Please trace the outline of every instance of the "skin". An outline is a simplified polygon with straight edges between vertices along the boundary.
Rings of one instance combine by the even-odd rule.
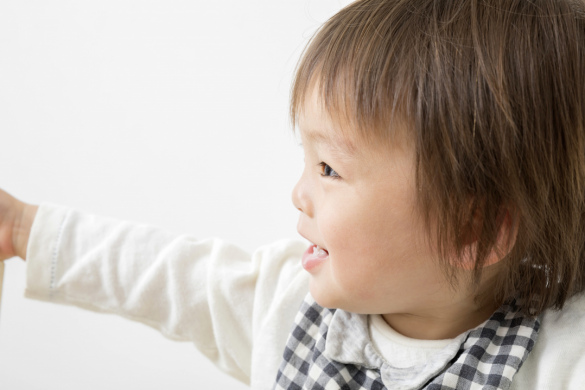
[[[438,263],[436,253],[425,234],[425,227],[416,210],[415,171],[415,150],[406,138],[397,134],[391,146],[386,143],[368,144],[345,131],[343,136],[313,93],[307,100],[299,119],[299,129],[305,156],[305,168],[292,194],[293,203],[300,212],[298,230],[303,237],[328,251],[329,255],[326,260],[310,270],[310,291],[317,302],[323,306],[366,314],[381,314],[388,324],[407,337],[422,339],[441,339],[452,338],[486,320],[500,304],[492,301],[484,301],[480,304],[475,298],[478,292],[488,291],[497,272],[494,266],[487,267],[477,289],[473,291],[462,283],[455,288],[448,284]],[[464,281],[470,271],[462,268],[460,272]]]
[[[31,229],[38,207],[38,206],[27,204],[18,200],[4,191],[0,189],[0,261],[16,256],[26,259],[28,241]]]

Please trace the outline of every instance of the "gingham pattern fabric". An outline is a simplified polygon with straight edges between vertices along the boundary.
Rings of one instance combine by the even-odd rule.
[[[291,390],[302,389],[338,389],[347,390],[370,389],[491,389],[508,389],[514,376],[534,346],[540,325],[539,319],[520,316],[514,303],[503,305],[483,324],[467,332],[461,339],[459,350],[438,369],[433,377],[423,383],[407,386],[398,378],[394,379],[382,370],[387,370],[379,356],[368,358],[368,354],[377,354],[369,342],[364,345],[364,353],[352,362],[339,362],[327,355],[332,348],[327,348],[327,339],[331,323],[336,310],[321,307],[308,295],[295,319],[295,324],[287,343],[274,388]],[[369,336],[349,334],[335,334],[336,337],[342,337],[369,340]],[[352,315],[355,320],[367,324],[366,316]]]

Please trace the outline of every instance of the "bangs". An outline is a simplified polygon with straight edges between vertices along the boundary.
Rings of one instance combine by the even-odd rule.
[[[417,65],[408,59],[414,57],[412,47],[408,42],[422,39],[412,32],[418,30],[411,25],[407,29],[404,22],[412,23],[409,7],[396,7],[398,1],[386,1],[363,4],[355,3],[343,9],[324,24],[317,32],[306,49],[298,66],[291,93],[290,116],[293,128],[297,125],[304,105],[311,93],[315,92],[325,111],[342,132],[351,132],[366,140],[379,140],[390,135],[393,122],[396,117],[409,118],[409,102],[414,100],[412,94],[414,84],[412,67]]]

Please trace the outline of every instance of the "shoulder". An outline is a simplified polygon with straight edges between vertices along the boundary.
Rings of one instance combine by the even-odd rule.
[[[295,240],[284,240],[260,248],[253,254],[253,262],[260,265],[256,281],[255,308],[253,316],[254,338],[252,357],[251,388],[269,388],[274,386],[274,382],[294,320],[308,291],[309,274],[305,272],[301,265],[302,254],[308,246],[306,242]]]
[[[279,241],[259,248],[253,253],[253,262],[257,265],[259,273],[258,283],[262,285],[259,287],[271,290],[270,295],[278,294],[289,287],[291,283],[298,278],[304,279],[308,276],[303,270],[301,264],[302,255],[307,246],[306,243],[300,240],[292,240],[288,239]],[[264,291],[265,293],[269,293],[269,291]]]
[[[259,247],[254,253],[253,257],[258,261],[259,260],[263,262],[263,267],[267,267],[286,268],[290,267],[295,268],[293,272],[297,272],[300,268],[300,260],[302,255],[308,244],[302,240],[288,239],[283,239],[270,244]]]
[[[258,272],[256,283],[257,305],[265,317],[271,311],[281,312],[286,311],[291,311],[289,317],[294,316],[307,292],[309,275],[303,269],[301,263],[302,254],[307,247],[306,242],[299,240],[282,240],[259,248],[253,255],[253,262],[257,264]]]
[[[520,389],[560,388],[565,389],[581,389],[585,380],[585,294],[581,293],[573,297],[567,302],[562,310],[548,310],[542,315],[541,328],[534,348],[515,378],[513,388]]]
[[[555,310],[549,309],[544,313],[542,323],[544,328],[546,324],[547,333],[563,333],[567,331],[573,332],[578,324],[585,325],[585,293],[581,293],[568,300],[562,310]],[[583,329],[577,329],[583,334],[585,334],[585,328]]]

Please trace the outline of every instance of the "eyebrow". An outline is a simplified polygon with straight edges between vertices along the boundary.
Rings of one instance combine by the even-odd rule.
[[[319,143],[324,144],[330,149],[334,152],[344,157],[354,157],[357,153],[358,149],[353,142],[345,137],[341,136],[333,136],[319,131],[311,130],[305,130],[304,135],[315,142]]]

